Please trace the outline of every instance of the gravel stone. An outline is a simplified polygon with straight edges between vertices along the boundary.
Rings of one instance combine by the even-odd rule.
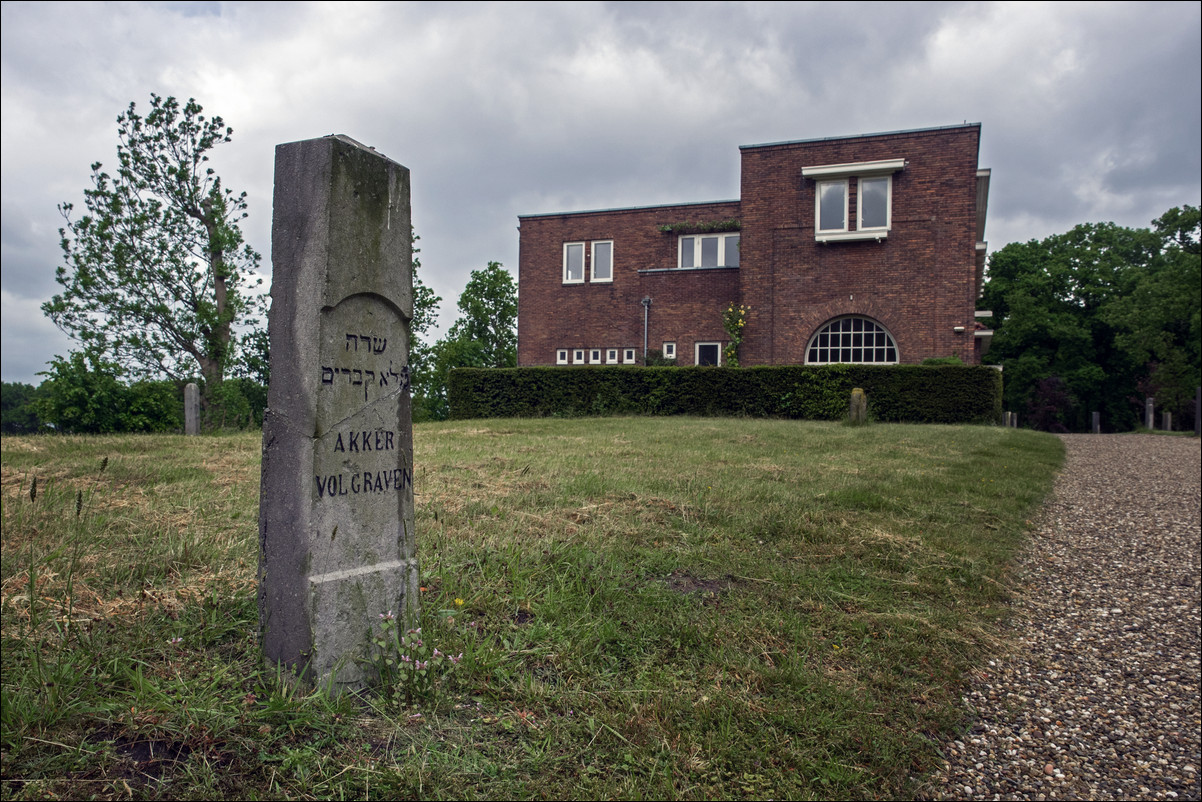
[[[1132,434],[1128,435],[1063,435],[1067,461],[1046,504],[1033,524],[1030,542],[1019,561],[1008,653],[991,659],[972,677],[965,701],[973,721],[969,732],[944,746],[945,765],[925,780],[922,798],[1020,800],[1037,799],[1202,799],[1202,709],[1200,705],[1202,618],[1202,449],[1195,438]]]

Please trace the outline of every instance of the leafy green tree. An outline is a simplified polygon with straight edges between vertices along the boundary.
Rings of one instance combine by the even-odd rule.
[[[3,382],[0,391],[0,430],[5,434],[29,434],[39,431],[43,426],[37,410],[36,401],[38,388],[28,384]]]
[[[473,271],[467,284],[458,301],[460,316],[448,332],[448,339],[469,341],[476,344],[481,367],[517,367],[517,288],[512,276],[499,262],[490,261],[484,270]]]
[[[1051,429],[1087,430],[1091,411],[1101,411],[1108,426],[1121,430],[1135,426],[1144,394],[1156,394],[1161,408],[1184,412],[1198,377],[1199,312],[1198,211],[1188,207],[1171,211],[1155,222],[1156,230],[1123,228],[1112,224],[1084,224],[1044,240],[1010,244],[991,255],[981,306],[994,311],[996,332],[986,361],[1005,366],[1004,399],[1006,406]]]
[[[430,354],[431,374],[425,404],[425,411],[431,419],[441,420],[448,417],[447,381],[451,370],[460,367],[517,367],[517,287],[510,273],[499,263],[490,261],[485,269],[474,271],[458,301],[459,317],[448,331],[446,336],[435,343]]]
[[[420,238],[415,232],[412,236],[413,268],[412,278],[413,288],[413,317],[410,324],[410,371],[413,402],[413,419],[417,421],[433,419],[432,402],[435,357],[434,344],[428,341],[430,329],[434,326],[442,298],[423,283],[419,272],[421,264],[417,255],[420,251],[416,244]]]
[[[1180,415],[1192,413],[1195,390],[1202,381],[1202,248],[1200,242],[1202,215],[1198,207],[1173,208],[1152,223],[1162,243],[1162,257],[1129,274],[1124,291],[1106,310],[1105,319],[1116,328],[1116,342],[1142,370],[1141,389],[1156,398],[1158,408]]]
[[[66,359],[56,356],[50,363],[50,369],[40,374],[47,377],[40,387],[38,405],[40,417],[58,431],[69,433],[102,434],[123,431],[121,414],[128,402],[126,389],[120,381],[121,367],[115,363],[107,360],[95,350],[72,352]]]
[[[232,131],[220,117],[206,118],[194,99],[182,105],[175,98],[151,95],[150,112],[141,117],[133,103],[118,118],[117,168],[114,176],[102,171],[100,162],[92,164],[92,188],[84,191],[84,213],[76,219],[72,203],[59,205],[67,223],[60,231],[64,261],[55,275],[63,291],[42,307],[45,314],[90,353],[101,353],[138,377],[169,377],[180,381],[199,370],[209,395],[218,387],[238,355],[239,331],[259,329],[264,297],[250,291],[261,256],[244,243],[239,224],[247,215],[246,195],[227,190],[208,162],[210,149],[231,140]]]

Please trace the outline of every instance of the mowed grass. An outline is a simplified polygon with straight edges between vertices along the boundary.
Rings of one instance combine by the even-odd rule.
[[[1054,437],[1003,428],[832,424],[740,419],[607,418],[603,419],[469,421],[415,426],[415,474],[424,639],[463,661],[442,663],[428,693],[328,697],[264,666],[258,649],[256,595],[259,436],[3,438],[2,798],[901,798],[914,794],[939,758],[936,742],[968,724],[961,696],[969,673],[995,648],[1007,607],[1008,566],[1064,455]]]

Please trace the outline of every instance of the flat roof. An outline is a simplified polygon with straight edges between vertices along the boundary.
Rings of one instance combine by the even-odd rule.
[[[740,203],[740,199],[731,199],[729,200],[721,200],[660,204],[643,206],[621,207],[560,212],[541,213],[518,215],[519,220],[530,218],[553,217],[572,215],[595,214],[638,211],[695,206],[703,206],[721,204]]]
[[[837,141],[842,140],[910,134],[941,131],[975,127],[980,129],[981,123],[967,123],[914,129],[909,129],[842,136],[822,137],[810,139],[792,140],[738,146],[740,150],[788,145]]]

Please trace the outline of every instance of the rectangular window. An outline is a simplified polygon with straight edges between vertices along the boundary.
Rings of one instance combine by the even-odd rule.
[[[664,342],[662,352],[665,359],[672,359],[676,358],[676,346],[675,342]]]
[[[584,283],[584,242],[564,243],[564,264],[563,283]]]
[[[601,349],[591,349],[590,351],[589,362],[594,364],[601,363]]]
[[[623,354],[623,363],[628,364],[634,364],[636,361],[636,349],[632,348],[625,348]]]
[[[848,184],[846,180],[826,181],[817,183],[817,227],[819,232],[841,232],[847,230],[847,200]]]
[[[696,349],[696,359],[695,364],[701,366],[716,366],[720,365],[720,360],[721,348],[719,343],[697,343],[695,347]]]
[[[739,267],[739,246],[740,236],[737,232],[729,234],[716,234],[690,235],[679,237],[678,266],[684,268]]]
[[[591,280],[595,282],[611,282],[613,278],[613,241],[596,241],[592,243],[591,266]]]
[[[606,355],[605,360],[607,364],[614,364],[618,362],[618,349],[614,348],[606,349]]]
[[[558,349],[556,353],[556,365],[564,365],[568,364],[568,349]]]
[[[585,362],[585,349],[575,349],[573,352],[573,364],[581,364]]]
[[[857,196],[859,209],[858,222],[858,229],[888,229],[890,225],[891,176],[859,179]]]
[[[807,166],[802,168],[802,176],[815,182],[815,240],[822,242],[866,240],[884,240],[892,226],[892,188],[894,175],[907,168],[906,159],[898,159]],[[851,183],[856,182],[856,207],[851,207]]]

